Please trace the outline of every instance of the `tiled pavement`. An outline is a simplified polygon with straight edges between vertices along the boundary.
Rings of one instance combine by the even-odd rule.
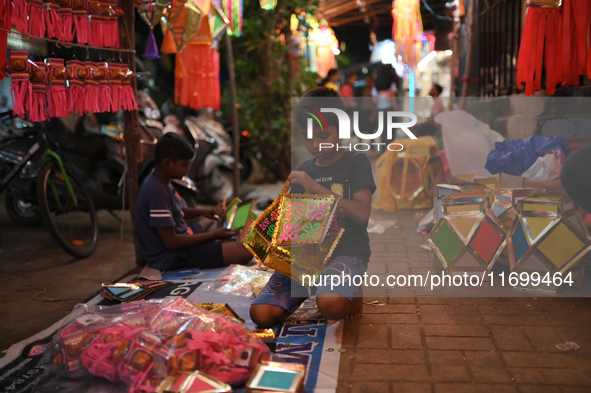
[[[551,392],[574,393],[591,392],[591,300],[584,298],[498,298],[424,297],[390,298],[365,298],[366,303],[376,300],[386,305],[364,305],[364,316],[358,320],[345,320],[343,335],[343,351],[341,355],[338,393],[385,392],[391,393],[504,392],[540,393]],[[398,220],[397,228],[391,228],[383,235],[370,234],[373,253],[367,272],[382,275],[396,273],[424,273],[425,269],[442,268],[434,255],[418,246],[426,243],[426,237],[415,232],[419,217],[414,212],[406,211],[391,213],[374,211],[373,218]],[[562,353],[555,346],[566,341],[574,341],[580,345],[580,349]]]

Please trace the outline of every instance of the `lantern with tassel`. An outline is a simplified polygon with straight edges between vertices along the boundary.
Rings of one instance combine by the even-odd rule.
[[[13,111],[15,115],[22,119],[24,118],[25,114],[32,106],[32,86],[30,80],[30,75],[33,63],[29,60],[27,51],[22,51],[12,50],[7,65],[7,71],[11,76],[11,81],[12,85],[11,89],[11,93],[13,101]]]
[[[90,45],[93,45],[99,47],[104,47],[105,45],[104,40],[105,38],[103,29],[103,25],[105,21],[103,15],[103,9],[101,1],[93,0],[88,0],[88,9],[90,16],[90,30],[89,41]]]
[[[44,62],[34,62],[30,77],[32,88],[32,104],[30,112],[28,114],[29,119],[34,122],[41,122],[48,119],[47,106],[46,86],[48,82],[48,69]]]
[[[99,84],[97,76],[98,72],[98,66],[94,63],[88,61],[84,63],[86,68],[86,78],[84,84],[84,96],[85,102],[84,107],[86,112],[100,113],[100,110],[98,102],[99,94]]]
[[[68,92],[68,113],[75,113],[79,115],[83,115],[85,111],[84,83],[87,75],[87,71],[84,63],[78,60],[70,60],[66,62],[67,70]]]
[[[131,80],[134,76],[132,71],[128,67],[127,65],[124,65],[122,71],[124,78],[122,81],[122,86],[120,98],[122,109],[130,111],[138,109],[137,100],[131,85]]]
[[[122,109],[121,97],[122,93],[122,82],[125,77],[123,70],[123,65],[116,63],[109,63],[109,82],[111,93],[112,111],[116,112]]]
[[[277,4],[277,0],[259,0],[261,8],[268,11],[274,10]]]
[[[73,9],[72,11],[74,18],[76,32],[77,44],[88,44],[90,41],[90,37],[91,35],[89,18],[88,13],[88,0],[73,0]]]
[[[97,63],[98,67],[98,73],[96,74],[99,84],[99,100],[98,98],[100,112],[110,112],[113,106],[111,89],[109,83],[109,73],[108,64],[104,62]]]
[[[103,24],[104,34],[105,34],[104,43],[106,47],[116,48],[120,48],[120,40],[118,22],[118,9],[116,0],[109,0],[106,2],[102,3]]]
[[[146,50],[143,56],[151,59],[160,58],[156,41],[153,31],[154,27],[159,23],[165,11],[171,3],[167,0],[143,1],[138,0],[136,3],[140,16],[150,28],[150,33],[148,39]]]
[[[55,58],[46,59],[47,69],[48,67],[49,84],[47,87],[48,111],[49,117],[68,117],[68,98],[66,90],[66,83],[67,71],[63,59]]]
[[[44,0],[43,5],[43,13],[45,25],[46,26],[47,38],[56,38],[61,39],[63,35],[63,26],[61,21],[60,12],[60,6],[56,0]]]
[[[165,32],[165,37],[164,41],[166,41],[166,36],[167,34],[171,37],[174,44],[174,51],[170,52],[173,48],[171,47],[166,50],[165,53],[176,53],[182,49],[183,44],[182,39],[187,22],[187,10],[185,7],[186,0],[172,0],[171,8],[167,11],[167,18],[163,19],[166,23],[169,33]]]
[[[401,55],[404,63],[409,65],[411,70],[415,70],[420,59],[420,51],[421,47],[420,38],[423,30],[419,0],[396,0],[393,4],[392,14],[393,20],[392,36],[396,44],[397,53]]]
[[[74,24],[74,17],[72,13],[73,5],[73,0],[58,0],[59,8],[59,15],[61,26],[58,33],[62,35],[57,38],[66,42],[73,42],[75,33]]]
[[[40,37],[44,37],[46,32],[45,23],[44,13],[43,8],[43,2],[40,0],[27,0],[27,7],[28,17],[30,22],[28,25],[29,29],[28,33],[33,36]]]

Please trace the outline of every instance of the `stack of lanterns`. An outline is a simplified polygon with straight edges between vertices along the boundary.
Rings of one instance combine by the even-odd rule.
[[[439,184],[437,188],[434,204],[437,223],[430,234],[428,240],[441,263],[452,274],[473,274],[489,272],[505,247],[511,271],[518,273],[525,272],[529,274],[536,272],[539,276],[572,273],[572,282],[580,282],[583,272],[580,268],[581,258],[591,250],[591,238],[573,201],[568,196],[540,194],[538,189],[497,189],[493,191],[481,185],[475,184]],[[561,285],[524,285],[521,281],[514,287],[557,291]]]

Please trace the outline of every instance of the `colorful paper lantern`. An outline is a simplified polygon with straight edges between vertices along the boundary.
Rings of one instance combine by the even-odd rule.
[[[338,198],[332,195],[314,195],[286,194],[285,189],[282,193],[252,225],[246,237],[245,245],[259,261],[303,284],[310,284],[302,279],[302,275],[316,276],[322,273],[344,231],[343,227],[344,219],[342,211],[339,207]]]
[[[221,36],[227,28],[229,21],[225,15],[222,10],[212,5],[208,18],[210,30],[211,35],[214,40],[219,40]]]
[[[508,246],[510,267],[512,271],[521,272],[537,272],[543,275],[549,272],[552,275],[557,272],[564,274],[570,269],[577,266],[581,259],[591,248],[591,241],[586,227],[583,223],[580,214],[576,211],[574,202],[567,196],[538,194],[519,201],[519,213],[508,234]]]
[[[259,0],[261,8],[268,11],[274,10],[277,4],[277,0]]]
[[[190,41],[192,36],[196,35],[202,23],[204,15],[195,4],[186,0],[173,0],[171,6],[168,10],[164,19],[170,32],[165,34],[171,34],[175,45],[176,52],[181,52]],[[166,53],[170,53],[170,51],[166,51]]]
[[[517,217],[518,213],[518,204],[519,200],[532,196],[541,191],[539,189],[531,188],[500,188],[495,190],[491,210],[493,216],[501,228],[502,228],[508,233],[513,225],[514,221]]]
[[[393,152],[396,157],[392,164],[390,183],[390,191],[396,202],[396,209],[427,209],[433,207],[434,185],[443,181],[443,164],[439,156],[437,146],[413,146],[399,152]]]
[[[433,204],[434,208],[434,222],[436,222],[441,218],[442,214],[442,210],[441,199],[446,196],[456,193],[470,192],[487,190],[487,187],[481,184],[465,183],[460,184],[437,184],[435,187],[434,200]]]
[[[136,5],[142,19],[150,27],[150,31],[146,48],[146,51],[143,56],[151,59],[160,58],[156,41],[153,31],[154,27],[159,23],[162,17],[170,5],[170,1],[166,0],[147,1],[145,0],[136,0]]]
[[[396,45],[397,54],[402,56],[402,61],[409,66],[411,70],[415,70],[420,60],[420,51],[422,46],[420,40],[423,30],[420,8],[420,0],[395,0],[393,4],[392,14],[393,20],[392,36]]]
[[[228,32],[229,36],[236,36],[238,37],[242,35],[243,15],[243,7],[242,0],[221,0],[221,3],[224,14],[226,15],[229,21]]]
[[[504,232],[490,215],[487,206],[487,195],[486,191],[467,193],[454,193],[441,199],[443,212],[441,217],[430,234],[428,240],[441,263],[451,273],[478,273],[489,271],[493,266],[507,243]]]
[[[376,162],[378,183],[377,195],[374,206],[387,211],[394,211],[400,209],[420,209],[432,207],[435,188],[436,184],[443,182],[443,165],[439,155],[439,151],[436,143],[432,137],[426,136],[415,140],[409,139],[391,141],[391,150],[384,152]],[[399,149],[401,144],[405,150],[395,151]]]

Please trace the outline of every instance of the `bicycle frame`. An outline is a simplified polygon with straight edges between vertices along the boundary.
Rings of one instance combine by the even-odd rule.
[[[7,175],[2,179],[0,179],[0,193],[4,190],[12,180],[24,167],[27,163],[41,147],[40,141],[38,141],[33,144],[29,150]],[[54,159],[57,163],[69,193],[72,195],[75,206],[78,206],[77,199],[66,172],[61,157],[55,152],[48,148],[47,147],[43,154],[42,158],[49,158]],[[55,186],[51,180],[50,181],[51,190],[58,205],[61,209],[61,202],[57,193]],[[0,143],[8,141],[22,137],[23,136],[13,136],[15,137],[1,138],[0,136]],[[45,137],[40,131],[39,133],[41,138],[45,139]]]

